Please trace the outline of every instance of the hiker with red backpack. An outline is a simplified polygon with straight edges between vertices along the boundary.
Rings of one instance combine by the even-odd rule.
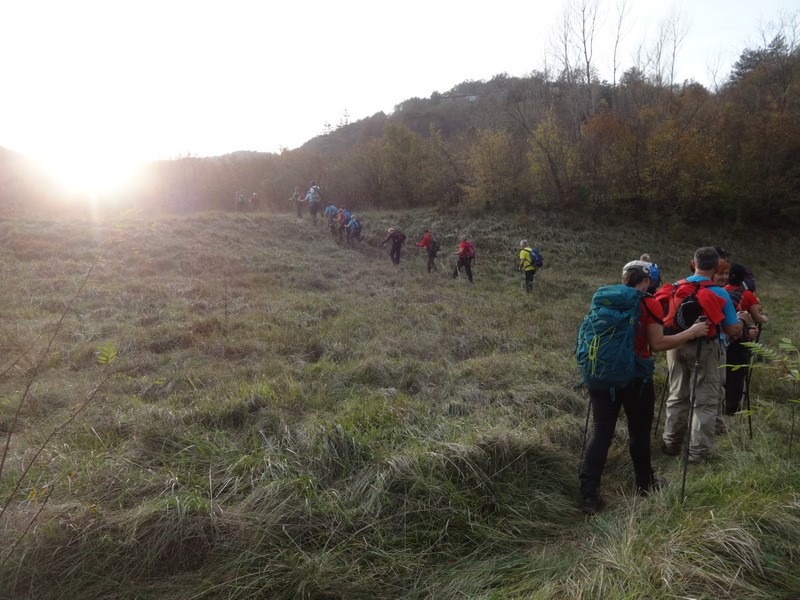
[[[424,227],[423,232],[423,238],[414,246],[425,249],[427,256],[427,272],[430,273],[438,270],[435,263],[436,256],[440,248],[437,240],[432,235],[428,229]]]
[[[454,254],[457,258],[457,262],[452,275],[453,279],[457,278],[463,268],[466,273],[469,282],[473,284],[473,276],[471,268],[472,262],[476,259],[475,247],[473,243],[468,241],[466,235],[459,236],[459,245]]]
[[[665,335],[662,323],[663,313],[661,305],[645,291],[652,282],[648,263],[638,260],[627,263],[622,270],[622,284],[600,288],[593,297],[591,310],[580,326],[576,348],[576,357],[584,382],[588,386],[593,423],[592,437],[587,445],[580,473],[581,508],[587,514],[597,514],[605,504],[599,492],[600,481],[607,459],[621,407],[625,410],[629,435],[629,450],[634,470],[637,494],[645,496],[665,485],[665,480],[656,476],[652,467],[649,435],[654,412],[655,396],[653,380],[654,361],[650,353],[672,349],[708,333],[708,323],[701,321],[674,335]]]
[[[768,317],[763,313],[760,301],[753,292],[746,288],[745,279],[747,275],[747,269],[743,265],[735,263],[730,267],[730,274],[725,289],[738,309],[748,314],[757,327],[748,326],[738,337],[732,339],[728,347],[727,364],[725,378],[725,414],[732,415],[739,411],[745,388],[745,382],[748,375],[751,353],[742,343],[756,339],[758,329],[769,321]],[[747,365],[734,370],[733,365]]]
[[[709,335],[690,341],[679,347],[667,352],[670,394],[666,406],[666,420],[662,437],[664,453],[675,457],[680,453],[685,435],[689,439],[684,449],[685,464],[707,462],[713,447],[720,381],[719,359],[720,355],[719,332],[735,337],[742,329],[743,323],[727,291],[712,282],[712,278],[719,262],[719,255],[714,247],[703,247],[696,251],[694,257],[695,271],[693,275],[673,284],[666,284],[655,294],[665,310],[664,326],[666,333],[675,333],[689,326],[699,318],[706,319],[710,323]]]

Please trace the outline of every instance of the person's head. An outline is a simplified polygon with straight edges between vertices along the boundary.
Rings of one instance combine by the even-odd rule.
[[[394,233],[395,231],[395,229],[393,228],[389,228],[387,231],[388,234],[390,235]]]
[[[737,286],[742,285],[745,277],[745,268],[742,264],[734,263],[730,267],[730,271],[728,280],[728,284]]]
[[[648,263],[640,260],[636,260],[626,263],[622,270],[622,282],[629,287],[638,287],[645,290],[651,281],[650,268]]]
[[[429,229],[427,228],[423,228],[423,233],[429,233]]]
[[[528,241],[523,239],[519,243],[519,247],[520,249],[524,249],[528,245]]]
[[[640,260],[646,262],[651,262],[651,258],[649,254],[645,253],[640,256]]]
[[[697,249],[694,255],[695,271],[713,272],[715,271],[719,261],[719,255],[717,251],[714,247],[702,247]]]
[[[299,191],[299,187],[296,186],[294,189],[296,190],[294,191]]]
[[[730,264],[725,260],[720,259],[718,263],[717,267],[712,277],[712,281],[718,285],[723,286],[727,285],[729,280]]]
[[[730,253],[725,250],[720,246],[714,246],[714,248],[717,252],[718,255],[720,259],[724,259],[726,260],[730,257]]]
[[[463,234],[462,233],[459,237],[459,241],[463,242],[467,240],[467,236]]]

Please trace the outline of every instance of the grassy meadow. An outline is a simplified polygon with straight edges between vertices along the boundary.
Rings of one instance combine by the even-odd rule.
[[[784,336],[800,342],[798,239],[778,230],[740,236],[720,231],[577,221],[550,214],[518,219],[418,212],[364,212],[366,241],[358,250],[337,242],[326,229],[289,215],[212,213],[183,217],[159,217],[133,213],[106,220],[12,219],[0,220],[0,426],[5,446],[0,474],[0,598],[70,599],[443,598],[529,599],[710,598],[800,598],[800,458],[789,400],[797,394],[771,370],[757,370],[753,377],[753,440],[748,437],[745,417],[733,417],[711,464],[690,467],[686,501],[680,499],[681,460],[654,451],[654,465],[671,485],[645,500],[635,496],[622,419],[602,484],[608,508],[592,519],[580,513],[577,476],[587,404],[573,360],[575,333],[596,287],[619,281],[621,265],[649,251],[669,280],[684,276],[692,253],[698,245],[721,244],[756,271],[763,306],[772,319],[763,340],[773,346]],[[540,248],[546,260],[531,295],[524,295],[516,265],[516,243],[524,237]],[[476,242],[475,283],[450,278],[451,256],[461,231]],[[426,274],[424,254],[413,247],[427,225],[442,243],[440,272]],[[401,227],[408,236],[400,266],[390,264],[387,247],[378,247],[388,226]],[[665,360],[660,358],[656,382],[658,401],[664,384]]]

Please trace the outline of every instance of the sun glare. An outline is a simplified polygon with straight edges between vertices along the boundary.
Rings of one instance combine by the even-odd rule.
[[[113,155],[93,152],[89,153],[67,153],[56,156],[38,156],[38,161],[45,170],[62,188],[70,196],[94,198],[103,195],[111,195],[123,191],[130,182],[136,166],[133,161],[125,161]]]

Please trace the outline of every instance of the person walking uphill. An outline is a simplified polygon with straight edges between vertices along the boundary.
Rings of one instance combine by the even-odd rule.
[[[743,342],[754,341],[757,336],[757,329],[748,325],[738,337],[732,340],[728,348],[727,365],[746,365],[745,367],[736,369],[732,366],[726,367],[725,384],[725,414],[732,415],[739,411],[745,390],[745,383],[748,376],[751,353],[749,348],[742,346]],[[769,321],[767,315],[763,314],[759,298],[746,287],[747,268],[737,262],[730,267],[730,274],[725,289],[738,309],[749,314],[751,319],[759,328]]]
[[[406,241],[406,236],[400,231],[390,227],[387,231],[388,235],[386,239],[379,243],[379,245],[384,245],[388,240],[392,242],[389,254],[392,261],[395,265],[399,265],[400,261],[402,244]]]
[[[435,261],[439,249],[439,245],[437,240],[433,238],[430,232],[427,228],[424,228],[422,240],[414,245],[417,247],[424,248],[427,254],[427,272],[430,273],[438,270],[436,266]]]
[[[579,331],[576,356],[589,391],[593,423],[592,436],[587,446],[580,474],[581,507],[586,514],[597,514],[606,504],[600,494],[600,482],[621,408],[625,410],[629,436],[629,451],[633,465],[637,492],[643,497],[665,485],[666,481],[656,476],[652,467],[649,435],[654,412],[655,394],[652,376],[654,365],[651,353],[675,348],[692,339],[708,335],[708,323],[700,322],[676,335],[664,335],[662,306],[645,292],[651,281],[649,268],[644,261],[631,261],[622,268],[622,284],[600,288],[593,297],[592,306]]]
[[[688,447],[684,449],[687,461],[694,464],[706,461],[713,449],[720,380],[719,360],[720,346],[717,340],[719,330],[730,336],[737,336],[742,329],[742,323],[728,292],[711,281],[719,262],[719,255],[714,247],[698,248],[694,256],[695,274],[674,284],[665,284],[655,295],[667,309],[664,324],[667,332],[679,329],[700,316],[705,317],[710,324],[709,336],[695,339],[667,353],[669,395],[666,405],[666,419],[662,436],[664,453],[674,456],[680,453],[684,438],[688,429],[689,440]]]
[[[292,195],[289,201],[294,204],[296,209],[296,214],[297,218],[302,218],[302,211],[305,201],[304,197],[300,193],[299,187],[295,187]]]
[[[541,256],[529,246],[527,240],[521,240],[519,243],[519,257],[518,270],[522,271],[524,275],[525,291],[530,294],[533,290],[533,280],[538,268],[541,263]]]
[[[315,227],[317,223],[317,216],[321,203],[321,192],[320,188],[315,181],[311,181],[309,190],[304,199],[309,203],[309,210],[312,222]]]
[[[458,248],[454,254],[457,258],[457,263],[452,274],[453,279],[457,278],[462,268],[463,268],[467,275],[469,283],[473,283],[473,276],[471,266],[476,257],[475,248],[473,243],[468,241],[466,235],[461,235],[459,238],[459,244]]]

